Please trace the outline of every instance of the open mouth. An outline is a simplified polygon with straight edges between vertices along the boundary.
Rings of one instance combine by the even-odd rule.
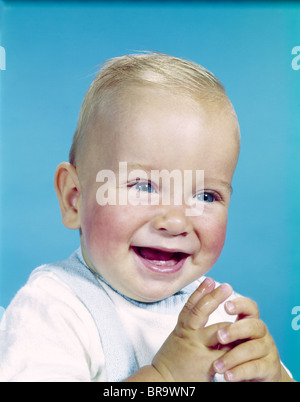
[[[178,271],[182,268],[184,263],[189,256],[190,255],[182,252],[174,252],[145,247],[132,247],[135,253],[146,267],[156,272],[167,273],[173,273]]]

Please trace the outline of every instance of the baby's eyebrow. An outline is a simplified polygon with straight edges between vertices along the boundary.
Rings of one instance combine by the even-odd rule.
[[[220,184],[221,185],[227,189],[227,191],[229,191],[232,196],[233,192],[233,188],[231,184],[226,181],[220,180],[212,180],[208,182],[211,183],[214,185]]]
[[[157,169],[153,169],[153,167],[149,165],[145,165],[137,163],[127,163],[127,166],[128,170],[142,170],[146,172],[146,173],[150,173],[152,169],[153,170],[159,170]]]

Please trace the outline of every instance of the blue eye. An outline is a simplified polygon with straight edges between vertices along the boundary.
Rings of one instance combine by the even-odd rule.
[[[217,197],[212,193],[207,192],[203,192],[196,195],[195,197],[197,201],[202,201],[211,203],[217,200]]]
[[[150,182],[148,181],[139,181],[135,183],[131,185],[130,184],[130,188],[134,188],[138,191],[143,192],[152,193],[156,192],[154,188]]]

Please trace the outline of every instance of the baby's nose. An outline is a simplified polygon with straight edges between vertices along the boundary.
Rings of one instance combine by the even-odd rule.
[[[153,221],[153,227],[157,230],[168,232],[167,233],[172,236],[185,236],[190,233],[191,233],[192,229],[192,225],[189,218],[186,216],[182,210],[177,209],[173,209],[168,211],[156,217]]]

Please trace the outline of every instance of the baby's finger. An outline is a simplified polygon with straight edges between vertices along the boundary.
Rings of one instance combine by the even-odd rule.
[[[231,324],[227,322],[222,322],[211,325],[210,325],[202,329],[201,334],[201,339],[204,345],[210,348],[216,348],[224,350],[230,349],[225,347],[227,345],[223,345],[219,342],[218,333],[222,328],[226,328],[226,327]]]
[[[215,281],[211,278],[206,278],[196,290],[189,298],[186,304],[191,308],[188,309],[190,309],[194,306],[202,299],[204,295],[209,293],[213,291],[215,288]]]
[[[214,363],[214,367],[217,373],[222,374],[239,366],[249,361],[261,359],[267,356],[270,350],[266,346],[264,341],[260,339],[261,340],[254,340],[242,343],[237,346],[229,351],[216,361]]]
[[[219,330],[217,335],[218,341],[222,344],[227,344],[242,340],[263,338],[268,332],[266,325],[262,321],[258,319],[251,318],[247,318],[241,321],[238,321],[226,327]]]
[[[197,289],[193,293],[189,298],[181,312],[179,316],[178,322],[184,326],[185,320],[186,322],[187,317],[194,306],[201,300],[204,295],[209,293],[213,291],[215,288],[215,281],[211,278],[206,278]]]
[[[218,307],[222,303],[232,294],[232,289],[230,285],[226,284],[222,284],[222,285],[206,294],[203,292],[195,304],[194,301],[193,294],[184,307],[179,317],[179,322],[184,328],[196,330],[204,327],[208,321],[209,317]]]
[[[266,375],[269,365],[266,359],[260,359],[259,360],[255,360],[245,363],[230,370],[225,373],[224,377],[226,381],[233,382],[252,381],[256,381],[260,382],[265,381]]]
[[[248,298],[242,297],[240,297],[225,303],[225,309],[228,314],[232,315],[236,315],[238,316],[237,321],[246,317],[259,318],[259,312],[257,304],[252,300]]]

